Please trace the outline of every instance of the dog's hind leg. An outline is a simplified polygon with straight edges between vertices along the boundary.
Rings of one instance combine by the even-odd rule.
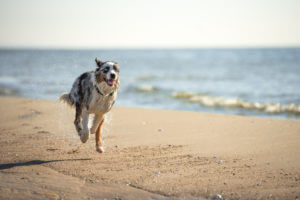
[[[82,107],[80,103],[76,103],[76,111],[74,123],[77,133],[80,134],[80,132],[82,129],[81,121],[82,111]]]
[[[82,107],[82,122],[83,128],[79,133],[81,141],[84,143],[89,139],[89,132],[88,125],[89,115],[84,107],[83,109]]]
[[[101,138],[101,134],[102,126],[104,122],[104,118],[103,117],[100,123],[96,132],[96,138],[95,136],[96,144],[96,151],[100,152],[98,153],[103,153],[104,151],[104,150]]]

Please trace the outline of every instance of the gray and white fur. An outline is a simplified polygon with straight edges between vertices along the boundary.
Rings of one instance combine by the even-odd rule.
[[[120,86],[119,77],[119,65],[115,62],[109,61],[103,62],[96,58],[95,61],[98,67],[93,71],[86,72],[80,75],[75,81],[70,92],[62,94],[59,99],[64,102],[76,109],[76,113],[74,123],[76,129],[79,135],[82,142],[85,143],[89,137],[89,133],[93,134],[97,130],[100,123],[104,119],[104,115],[111,110],[117,97],[117,92]],[[89,131],[88,126],[89,114],[95,114],[93,121],[92,126]],[[103,153],[103,147],[98,147],[96,143],[96,148],[102,148],[101,150]]]

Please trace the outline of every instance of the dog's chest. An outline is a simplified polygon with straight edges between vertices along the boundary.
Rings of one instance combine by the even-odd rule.
[[[109,111],[112,107],[115,101],[117,93],[115,92],[111,93],[107,95],[102,95],[100,94],[95,90],[94,89],[91,96],[92,98],[90,102],[88,112],[93,113],[105,113]]]

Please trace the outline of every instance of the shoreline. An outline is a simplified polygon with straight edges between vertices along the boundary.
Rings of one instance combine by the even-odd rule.
[[[33,199],[80,199],[84,198],[99,199],[120,197],[126,199],[188,199],[199,198],[210,199],[216,194],[220,194],[226,199],[295,199],[300,197],[300,162],[299,158],[300,150],[300,122],[296,120],[266,118],[221,114],[214,114],[185,111],[179,111],[125,107],[114,107],[108,115],[103,132],[103,136],[106,153],[100,154],[95,151],[93,134],[86,144],[81,144],[73,126],[74,110],[57,101],[4,97],[0,97],[1,108],[0,125],[1,130],[0,141],[1,145],[0,176],[3,181],[0,185],[0,197],[14,199]],[[55,181],[59,179],[63,179],[59,184]]]
[[[210,112],[196,111],[181,109],[169,109],[153,108],[149,107],[131,106],[122,106],[116,105],[113,107],[127,108],[131,108],[135,109],[135,108],[139,109],[163,111],[173,111],[195,113],[204,114],[220,115],[226,117],[226,116],[230,116],[247,117],[261,119],[265,119],[280,120],[293,121],[300,122],[300,119],[294,118],[284,118],[276,115],[278,114],[270,114],[270,116],[266,115],[254,115],[234,114],[228,113]],[[35,98],[31,98],[16,96],[0,96],[0,98],[4,98],[21,99],[26,99],[33,100],[42,101],[59,102],[59,100],[45,99]],[[292,116],[296,115],[297,114],[292,114]]]

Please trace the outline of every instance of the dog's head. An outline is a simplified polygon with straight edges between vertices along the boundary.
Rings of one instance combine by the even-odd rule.
[[[97,68],[95,72],[97,78],[97,82],[99,83],[105,81],[108,86],[117,88],[118,90],[119,84],[119,67],[117,63],[115,62],[109,61],[103,62],[96,58],[95,61],[97,65]]]

